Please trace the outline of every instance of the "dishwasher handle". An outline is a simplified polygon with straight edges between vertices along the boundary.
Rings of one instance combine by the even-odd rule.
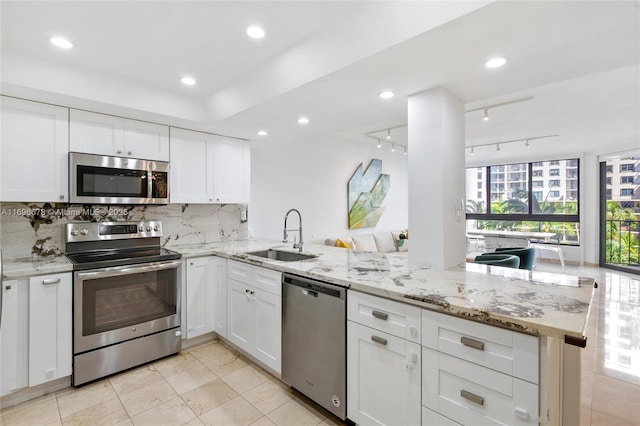
[[[322,294],[346,300],[346,288],[331,284],[303,277],[293,275],[284,273],[282,277],[282,284],[285,285],[300,287],[305,295],[309,295],[317,298],[321,293]]]

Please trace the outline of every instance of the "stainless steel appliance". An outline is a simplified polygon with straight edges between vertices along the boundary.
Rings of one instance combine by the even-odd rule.
[[[282,375],[282,380],[341,419],[346,419],[346,288],[285,273],[282,279],[283,286]]]
[[[181,349],[180,317],[182,268],[180,254],[160,247],[162,226],[160,221],[132,222],[72,223],[66,225],[66,248],[67,256],[73,264],[73,369],[72,384],[76,386],[177,352]]]
[[[72,152],[69,155],[69,169],[70,203],[98,204],[169,204],[169,162],[97,155]]]

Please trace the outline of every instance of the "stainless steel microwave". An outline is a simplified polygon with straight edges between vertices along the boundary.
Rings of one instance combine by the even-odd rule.
[[[71,152],[69,156],[69,166],[70,202],[88,204],[169,204],[169,163],[165,162]]]

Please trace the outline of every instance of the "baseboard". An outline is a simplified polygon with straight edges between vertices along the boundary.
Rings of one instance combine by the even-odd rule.
[[[29,387],[21,389],[4,396],[0,397],[0,410],[33,399],[67,388],[71,386],[71,376],[68,376],[32,387]]]

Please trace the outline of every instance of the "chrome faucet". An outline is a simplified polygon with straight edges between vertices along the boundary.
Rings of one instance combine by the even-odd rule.
[[[289,213],[294,212],[294,211],[298,214],[299,218],[299,229],[292,229],[292,231],[299,231],[299,242],[297,243],[294,235],[294,240],[293,249],[299,249],[299,252],[302,252],[303,248],[302,220],[300,212],[296,209],[290,209],[285,215],[284,221],[283,238],[283,242],[286,243],[288,242],[288,237],[287,220]]]

